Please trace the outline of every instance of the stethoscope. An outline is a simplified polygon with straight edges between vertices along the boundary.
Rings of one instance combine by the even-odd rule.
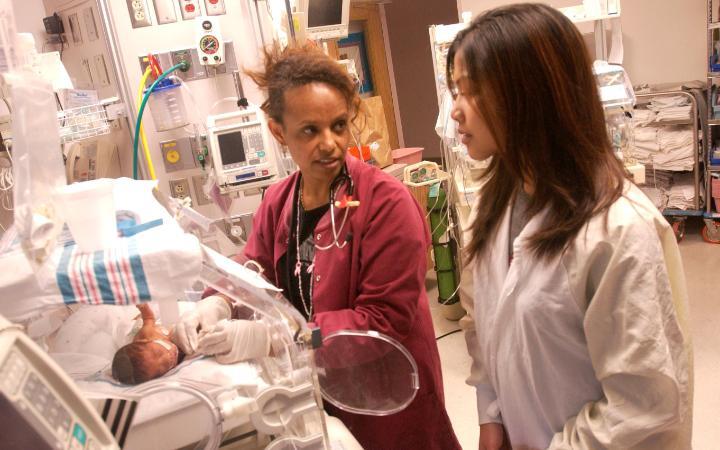
[[[331,184],[330,188],[329,197],[331,227],[333,234],[333,242],[326,246],[321,246],[315,245],[316,249],[323,251],[329,250],[334,246],[342,250],[352,238],[352,233],[348,232],[343,242],[340,244],[340,236],[346,225],[350,209],[359,206],[360,202],[353,199],[354,189],[354,183],[345,166],[343,166],[343,170]],[[335,213],[335,208],[344,209],[343,219],[338,230],[336,227]],[[346,192],[342,200],[336,200],[337,191],[344,185],[346,186]]]
[[[342,243],[340,237],[347,223],[350,209],[359,206],[360,202],[353,199],[354,187],[354,183],[352,178],[347,171],[347,167],[343,165],[342,171],[333,181],[330,186],[329,195],[329,201],[331,225],[333,236],[333,240],[329,245],[323,246],[315,244],[316,250],[326,251],[334,247],[341,249],[347,246],[348,242],[352,240],[352,233],[348,231]],[[336,208],[344,209],[343,219],[338,230],[336,223],[335,216]],[[337,200],[336,197],[338,191],[344,184],[346,188],[346,192],[342,200]]]

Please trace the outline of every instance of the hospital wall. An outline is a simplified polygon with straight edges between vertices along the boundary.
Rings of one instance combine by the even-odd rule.
[[[704,79],[706,71],[706,2],[701,0],[622,0],[622,27],[625,58],[624,65],[634,84],[673,82]],[[458,0],[459,12],[471,11],[474,16],[485,10],[503,5],[523,2],[519,0]],[[557,7],[574,6],[582,3],[582,0],[554,0],[545,2]]]
[[[19,32],[29,32],[33,34],[36,42],[37,51],[42,51],[42,46],[46,38],[43,22],[43,18],[46,16],[45,9],[43,2],[39,0],[10,0],[15,14],[16,30]]]
[[[439,139],[434,129],[437,118],[438,109],[431,50],[428,29],[430,25],[457,23],[456,3],[451,0],[395,0],[385,5],[387,25],[400,114],[405,147],[425,147],[424,158],[440,158]]]

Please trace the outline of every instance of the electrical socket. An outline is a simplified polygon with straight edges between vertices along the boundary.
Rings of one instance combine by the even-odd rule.
[[[169,181],[170,189],[170,195],[174,198],[182,199],[190,196],[190,187],[189,182],[187,178],[181,178],[183,179],[171,180]]]

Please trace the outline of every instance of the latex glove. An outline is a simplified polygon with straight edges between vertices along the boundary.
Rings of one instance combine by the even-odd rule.
[[[217,361],[223,364],[228,364],[269,355],[270,346],[269,330],[265,324],[257,321],[239,320],[224,320],[217,323],[214,328],[200,337],[198,344],[198,351],[207,355],[215,355]]]
[[[172,334],[172,341],[188,356],[192,355],[198,350],[198,331],[203,330],[208,331],[217,323],[222,320],[231,318],[232,311],[228,302],[222,297],[215,295],[204,298],[197,302],[195,310],[183,314],[175,328],[175,330]]]

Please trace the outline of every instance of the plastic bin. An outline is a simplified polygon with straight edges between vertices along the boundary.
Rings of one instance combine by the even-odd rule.
[[[715,211],[720,213],[720,179],[713,177],[711,181],[711,193],[715,203]]]
[[[61,207],[61,216],[66,223],[76,243],[83,252],[90,253],[103,250],[111,247],[117,238],[117,226],[113,192],[113,182],[109,179],[99,179],[62,186],[55,195],[55,200]]]
[[[365,162],[369,161],[371,159],[371,155],[370,146],[362,145],[359,150],[357,146],[353,146],[349,148],[349,153],[353,156]]]
[[[153,119],[156,131],[166,131],[182,127],[189,124],[188,114],[185,105],[180,82],[169,78],[160,82],[153,91],[149,98],[148,103]]]
[[[400,148],[392,151],[393,163],[398,164],[398,163],[413,164],[417,163],[422,161],[422,155],[424,148]]]

